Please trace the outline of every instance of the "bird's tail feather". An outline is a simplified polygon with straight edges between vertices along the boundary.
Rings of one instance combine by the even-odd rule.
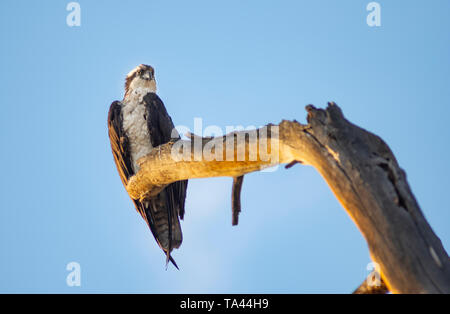
[[[178,248],[182,242],[182,234],[181,227],[178,215],[179,209],[175,207],[171,195],[173,193],[167,193],[164,189],[160,194],[151,200],[139,202],[141,204],[136,204],[139,208],[139,212],[147,222],[151,231],[158,244],[166,255],[166,270],[168,265],[169,261],[178,269],[179,269],[176,263],[170,254],[173,248]]]

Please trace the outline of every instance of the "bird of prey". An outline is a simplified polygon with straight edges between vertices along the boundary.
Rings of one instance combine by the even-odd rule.
[[[148,154],[153,148],[170,141],[180,139],[162,101],[156,94],[156,85],[154,70],[151,66],[140,64],[127,75],[125,85],[125,94],[122,101],[115,101],[111,104],[108,115],[108,132],[114,158],[122,183],[126,186],[130,178],[139,171],[138,159]],[[182,242],[182,233],[179,218],[183,219],[187,184],[187,180],[171,183],[155,197],[137,200],[132,199],[137,210],[147,223],[156,241],[166,255],[166,266],[170,260],[178,270],[178,267],[170,254],[173,248],[179,248]]]

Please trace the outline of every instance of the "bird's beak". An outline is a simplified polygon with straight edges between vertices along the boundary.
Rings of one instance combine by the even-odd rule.
[[[146,71],[143,75],[143,79],[147,80],[151,80],[151,73],[147,71],[147,73]]]

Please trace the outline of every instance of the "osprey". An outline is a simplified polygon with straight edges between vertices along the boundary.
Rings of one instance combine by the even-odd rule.
[[[125,187],[132,176],[139,171],[138,159],[150,153],[152,148],[180,138],[169,115],[168,114],[162,101],[156,94],[156,83],[154,75],[154,70],[151,66],[140,64],[127,75],[125,85],[125,95],[122,101],[115,101],[111,104],[108,115],[108,131],[114,159],[121,179]],[[155,239],[167,256],[166,267],[169,260],[178,268],[170,254],[173,248],[178,248],[182,242],[182,233],[179,218],[183,219],[187,184],[187,180],[171,183],[155,197],[139,200],[132,199],[137,210],[147,223]]]

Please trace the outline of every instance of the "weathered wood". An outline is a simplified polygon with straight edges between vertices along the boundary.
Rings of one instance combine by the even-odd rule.
[[[234,226],[238,225],[239,215],[241,211],[241,192],[243,181],[244,176],[239,176],[237,177],[233,177],[232,194],[232,225]]]
[[[368,276],[364,281],[353,293],[354,294],[387,294],[389,291],[385,283],[382,278],[376,278],[380,275],[375,273],[377,272],[373,272],[368,275]]]
[[[409,187],[405,173],[399,166],[392,152],[381,138],[347,121],[336,104],[330,103],[326,110],[318,109],[311,105],[306,107],[308,125],[303,125],[295,121],[282,121],[278,126],[278,132],[269,133],[267,141],[272,153],[277,150],[278,159],[269,161],[261,157],[261,153],[248,138],[243,142],[234,141],[237,148],[245,148],[245,160],[237,162],[236,153],[234,161],[201,160],[174,160],[170,152],[177,149],[172,142],[159,147],[140,161],[141,170],[130,180],[127,189],[134,198],[156,193],[167,184],[184,179],[223,176],[237,177],[279,163],[291,163],[295,161],[312,166],[322,175],[339,201],[357,226],[367,241],[372,259],[379,264],[382,277],[390,291],[394,293],[450,293],[450,260],[439,239],[435,234],[424,217]],[[225,137],[200,141],[200,147],[204,148],[214,140],[225,148]],[[187,154],[194,158],[194,143],[186,142],[192,150]],[[264,139],[260,128],[257,138],[258,144]],[[247,157],[256,152],[257,158],[252,161]],[[241,132],[236,132],[235,137]]]

